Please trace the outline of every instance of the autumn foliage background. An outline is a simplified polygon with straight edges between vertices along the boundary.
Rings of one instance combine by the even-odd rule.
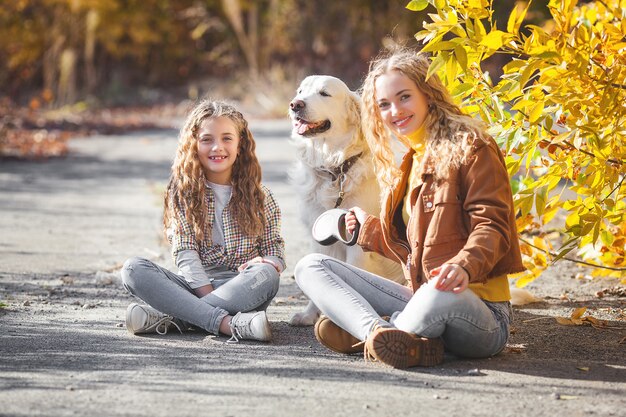
[[[353,90],[359,87],[371,58],[389,42],[420,47],[432,54],[431,74],[437,72],[466,111],[484,120],[504,151],[512,181],[527,272],[515,278],[520,287],[538,277],[552,262],[565,259],[594,266],[594,275],[626,276],[625,160],[626,110],[626,0],[580,1],[568,0],[503,2],[483,0],[354,0],[346,1],[316,0],[0,0],[0,155],[22,158],[61,156],[67,152],[66,139],[75,134],[110,133],[156,126],[182,110],[180,104],[208,94],[238,101],[258,117],[284,117],[296,84],[308,74],[323,73],[341,77]]]

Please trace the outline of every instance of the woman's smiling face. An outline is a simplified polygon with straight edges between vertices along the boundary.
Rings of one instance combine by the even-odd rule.
[[[238,154],[240,138],[235,124],[227,117],[221,116],[206,119],[202,122],[198,131],[198,149],[197,154],[204,171],[207,180],[216,184],[231,185],[232,169]]]
[[[394,133],[407,136],[418,130],[423,124],[428,112],[428,100],[425,94],[421,92],[413,81],[401,72],[396,70],[392,70],[376,78],[375,84],[375,95],[377,104],[383,121],[387,127],[391,129]]]

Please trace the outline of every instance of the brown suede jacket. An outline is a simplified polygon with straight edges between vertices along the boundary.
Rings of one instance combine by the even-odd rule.
[[[374,251],[402,264],[405,276],[414,291],[431,278],[430,271],[444,263],[458,264],[468,272],[470,282],[485,282],[488,278],[524,271],[520,251],[513,207],[512,193],[504,159],[494,140],[490,139],[488,143],[481,141],[475,143],[473,156],[445,182],[436,183],[433,177],[433,168],[426,162],[422,182],[410,193],[412,213],[407,227],[402,220],[402,202],[406,194],[409,173],[411,169],[413,150],[406,154],[401,165],[402,176],[388,191],[383,201],[380,218],[370,215],[361,227],[358,242],[366,251]]]

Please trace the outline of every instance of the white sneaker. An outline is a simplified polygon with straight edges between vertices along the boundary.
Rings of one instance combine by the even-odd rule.
[[[140,334],[151,333],[166,334],[170,325],[175,326],[178,330],[182,332],[178,325],[173,321],[173,317],[166,315],[147,305],[142,305],[135,303],[133,303],[128,306],[126,314],[126,326],[128,331],[133,334]]]
[[[246,313],[239,312],[231,319],[230,328],[232,335],[228,342],[237,342],[241,339],[264,341],[270,341],[272,336],[269,324],[265,311],[254,312],[254,311]]]

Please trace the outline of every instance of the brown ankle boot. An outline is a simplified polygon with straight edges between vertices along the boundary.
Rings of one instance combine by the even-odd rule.
[[[417,366],[434,366],[439,364],[443,361],[444,351],[444,346],[441,338],[425,338],[393,328],[378,327],[369,335],[365,343],[364,354],[366,360],[374,359],[395,368],[405,368]]]
[[[347,354],[363,352],[363,342],[356,338],[333,322],[327,317],[322,315],[315,324],[314,331],[316,339],[323,345],[329,349],[339,353]]]

